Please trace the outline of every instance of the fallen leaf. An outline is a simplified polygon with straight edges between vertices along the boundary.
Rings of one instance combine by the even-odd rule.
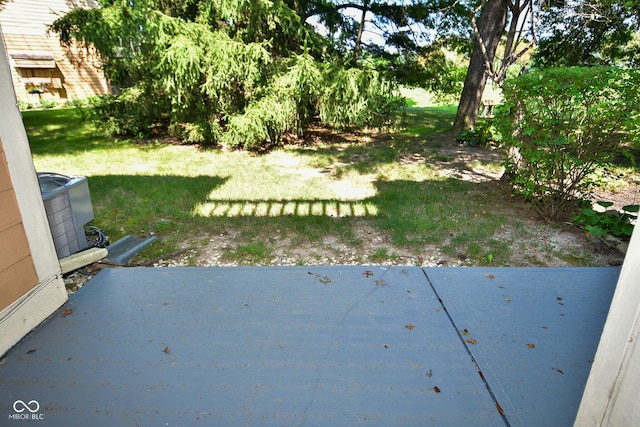
[[[564,374],[564,371],[560,370],[561,369],[553,368],[553,367],[551,368],[561,374]]]
[[[27,354],[31,354],[37,351],[37,349],[31,349],[27,351]]]
[[[495,277],[495,276],[491,274],[487,274],[486,277],[490,279],[494,279]]]
[[[388,348],[390,347],[386,344],[384,344],[384,348]]]
[[[365,270],[363,274],[365,277],[369,277],[374,275],[371,270]]]
[[[499,413],[504,416],[505,414],[504,410],[501,407],[497,401],[496,403],[495,402],[496,406],[496,407]]]
[[[431,369],[425,374],[430,378],[431,378],[433,374],[432,370]]]
[[[410,330],[414,329],[415,326],[412,324],[406,324],[405,327],[406,329]]]
[[[529,347],[527,348],[533,349],[535,348],[535,344],[531,343],[530,343],[526,345]]]
[[[470,338],[465,341],[471,344],[475,345],[477,344],[477,340],[473,339],[474,338]]]
[[[65,317],[73,313],[73,309],[68,308],[63,311],[62,317]]]
[[[169,346],[165,347],[162,351],[163,353],[168,354],[170,353],[170,351],[168,347]]]
[[[403,274],[408,274],[408,270],[406,269],[402,269],[401,272]]]
[[[386,282],[383,280],[376,280],[375,282],[378,286],[382,287],[386,286]]]
[[[499,286],[499,289],[505,289],[505,287],[503,286]]]
[[[441,393],[441,389],[438,386],[434,386],[433,389],[434,392],[437,393]]]

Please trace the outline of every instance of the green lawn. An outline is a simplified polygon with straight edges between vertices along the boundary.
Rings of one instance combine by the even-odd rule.
[[[253,264],[270,263],[275,242],[287,241],[290,246],[319,244],[332,236],[336,247],[371,248],[360,228],[373,229],[387,241],[366,254],[374,260],[386,261],[398,255],[393,248],[402,248],[419,253],[427,245],[435,245],[451,257],[467,258],[474,264],[511,264],[510,242],[495,235],[508,222],[518,224],[500,209],[506,197],[482,185],[439,175],[439,165],[449,160],[436,153],[443,142],[437,133],[448,128],[455,115],[454,107],[430,107],[414,102],[406,111],[406,130],[392,134],[328,135],[319,132],[314,144],[279,148],[266,154],[197,148],[168,142],[116,140],[101,135],[91,123],[83,121],[78,111],[72,108],[38,111],[25,111],[23,115],[37,170],[88,177],[95,216],[94,225],[106,231],[112,242],[126,235],[144,236],[155,235],[160,239],[136,259],[141,261],[154,259],[188,246],[198,249],[207,244],[210,236],[233,235],[224,255],[233,262]],[[404,161],[412,156],[420,161]]]

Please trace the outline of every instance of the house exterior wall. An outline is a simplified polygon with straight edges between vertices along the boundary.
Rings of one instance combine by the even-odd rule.
[[[73,8],[79,7],[88,8],[97,6],[94,1],[84,0],[10,0],[0,7],[0,25],[11,66],[11,75],[17,100],[37,105],[42,98],[60,103],[70,100],[83,99],[108,92],[108,86],[100,67],[99,59],[84,49],[67,49],[61,46],[57,35],[47,31],[47,26]]]
[[[25,293],[37,285],[38,280],[19,209],[3,148],[2,140],[0,138],[0,208],[2,212],[0,219],[0,265],[0,310],[3,310]]]
[[[10,77],[11,71],[4,45],[0,43],[0,135],[0,355],[4,353],[32,329],[49,316],[66,301],[67,295],[49,226],[26,134]]]
[[[608,426],[614,427],[623,426],[640,426],[640,272],[640,226],[636,226],[629,246],[594,361],[585,389],[575,423],[575,427]]]

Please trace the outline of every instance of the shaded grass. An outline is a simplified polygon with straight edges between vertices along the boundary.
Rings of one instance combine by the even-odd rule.
[[[138,142],[104,137],[74,109],[23,112],[37,170],[88,177],[95,216],[94,225],[106,231],[112,242],[128,234],[139,236],[157,235],[161,239],[138,257],[142,262],[173,253],[186,244],[197,247],[202,236],[223,234],[231,230],[237,231],[225,255],[229,260],[241,263],[268,263],[273,251],[272,239],[285,236],[294,244],[319,242],[328,235],[337,236],[344,245],[358,246],[363,243],[355,229],[357,222],[362,220],[389,236],[395,246],[418,249],[425,244],[439,245],[447,253],[479,264],[494,263],[509,264],[509,255],[502,244],[492,237],[506,221],[505,216],[491,211],[492,204],[500,203],[499,196],[487,193],[480,185],[452,179],[442,179],[428,162],[404,164],[398,160],[403,154],[432,149],[424,138],[447,129],[454,117],[455,107],[427,107],[416,104],[407,109],[407,130],[393,135],[366,135],[355,142],[321,142],[309,147],[289,146],[261,155],[238,151],[206,150],[159,141]],[[380,259],[394,255],[384,247],[372,255]]]

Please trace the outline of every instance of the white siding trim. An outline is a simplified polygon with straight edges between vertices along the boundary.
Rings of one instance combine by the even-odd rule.
[[[610,310],[587,383],[575,423],[575,427],[602,426],[640,426],[640,348],[638,344],[640,337],[640,229],[635,227],[612,302]]]
[[[61,294],[66,295],[64,283],[57,274],[42,281],[35,287],[9,306],[0,312],[0,355],[2,355],[60,307],[65,301],[60,299]]]

